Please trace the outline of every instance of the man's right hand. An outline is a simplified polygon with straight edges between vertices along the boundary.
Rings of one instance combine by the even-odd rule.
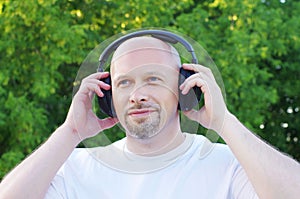
[[[99,80],[109,76],[109,72],[98,72],[93,74],[92,74],[82,80],[82,82],[78,91],[75,95],[72,101],[69,112],[67,116],[66,120],[63,125],[65,125],[72,129],[74,132],[78,134],[81,140],[94,136],[103,130],[110,128],[115,125],[119,121],[115,118],[111,118],[99,119],[95,114],[92,109],[92,101],[95,93],[100,97],[104,96],[102,89],[107,90],[111,89],[111,86]]]

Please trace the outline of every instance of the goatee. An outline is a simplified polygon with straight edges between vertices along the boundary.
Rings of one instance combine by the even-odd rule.
[[[150,108],[155,109],[155,111],[151,113],[148,117],[136,119],[137,120],[132,120],[128,117],[127,113],[125,117],[125,122],[127,133],[131,136],[138,139],[147,139],[152,137],[158,134],[159,130],[160,122],[161,118],[160,117],[160,109],[159,105],[155,104],[137,104],[129,108],[129,110],[133,109],[137,109]]]

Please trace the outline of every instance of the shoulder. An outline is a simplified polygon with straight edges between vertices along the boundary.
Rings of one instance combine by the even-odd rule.
[[[232,163],[236,161],[236,159],[234,155],[230,149],[226,144],[220,143],[214,143],[204,136],[200,135],[194,135],[195,139],[193,144],[195,148],[195,151],[201,160],[210,160],[216,162],[225,162]]]
[[[99,167],[99,162],[95,156],[94,152],[92,151],[95,149],[91,148],[75,148],[66,161],[63,165],[61,169],[71,171],[80,171],[97,167]]]

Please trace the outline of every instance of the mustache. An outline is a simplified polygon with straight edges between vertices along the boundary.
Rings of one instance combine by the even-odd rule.
[[[154,103],[144,102],[146,103],[136,103],[130,106],[127,110],[127,112],[131,110],[140,109],[148,108],[152,108],[158,110],[160,110],[160,106],[158,104]]]

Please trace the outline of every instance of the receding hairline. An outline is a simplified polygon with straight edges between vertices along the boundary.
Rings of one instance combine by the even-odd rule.
[[[159,39],[148,36],[141,36],[139,37],[135,37],[127,40],[122,43],[116,50],[113,55],[112,60],[112,66],[114,61],[127,54],[133,52],[144,50],[151,50],[149,49],[155,50],[159,50],[159,51],[168,53],[175,58],[177,63],[178,61],[180,65],[180,57],[178,51],[171,45],[170,44]]]

